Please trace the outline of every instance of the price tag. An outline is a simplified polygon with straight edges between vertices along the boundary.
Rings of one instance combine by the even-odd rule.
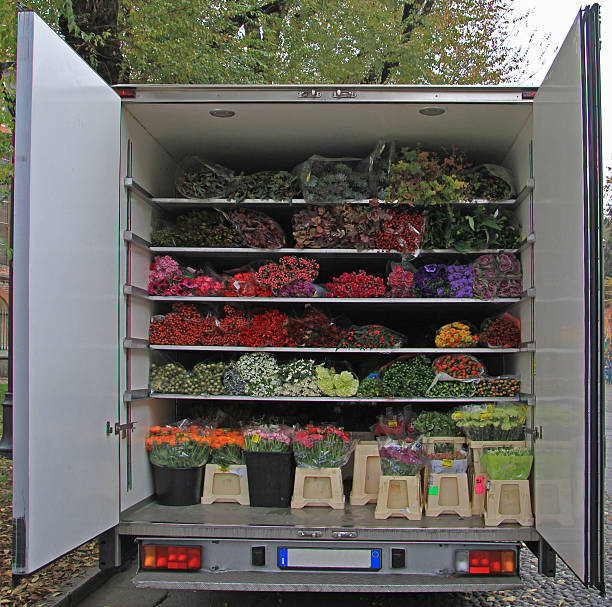
[[[487,404],[486,406],[486,410],[489,412],[493,412],[495,408],[495,405],[491,404]]]
[[[436,486],[432,486],[434,487],[429,487],[428,492],[429,495],[438,495],[438,487]]]
[[[491,415],[489,412],[482,412],[480,415],[480,419],[483,420],[490,419]]]
[[[483,494],[484,492],[484,487],[485,477],[475,477],[474,480],[474,494],[478,495],[479,494]]]
[[[456,421],[458,420],[461,420],[463,417],[463,415],[461,411],[455,411],[457,412],[453,412],[451,418]]]
[[[261,439],[260,435],[256,434],[255,434],[251,436],[251,438],[252,442],[257,443],[258,443],[262,440]]]
[[[453,465],[453,460],[451,459],[443,459],[442,462],[442,466],[445,467],[452,467]]]
[[[397,427],[397,421],[393,420],[390,420],[388,423],[388,427]]]

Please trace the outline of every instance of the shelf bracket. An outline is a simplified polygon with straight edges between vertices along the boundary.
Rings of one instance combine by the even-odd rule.
[[[148,299],[149,296],[148,291],[142,288],[134,286],[135,285],[126,284],[123,288],[124,295],[141,298]]]
[[[521,204],[529,195],[533,191],[535,186],[535,182],[533,178],[528,178],[526,184],[516,197],[514,204],[515,207]]]
[[[131,338],[124,338],[123,345],[124,349],[149,349],[149,340],[142,338],[135,338],[129,337]]]
[[[149,251],[151,244],[150,242],[133,233],[132,231],[126,230],[123,235],[124,241],[142,249]]]
[[[124,187],[129,191],[135,194],[140,198],[151,206],[163,212],[164,209],[157,203],[153,200],[153,196],[144,188],[139,184],[131,177],[124,177]]]
[[[131,390],[124,392],[123,399],[124,402],[132,402],[141,400],[145,400],[150,398],[150,391],[148,388],[146,389]]]

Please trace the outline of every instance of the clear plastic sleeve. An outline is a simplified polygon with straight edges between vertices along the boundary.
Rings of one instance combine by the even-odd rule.
[[[370,196],[371,195],[383,200],[386,197],[391,167],[395,160],[396,152],[396,145],[394,141],[383,140],[379,140],[374,149],[361,163],[367,166]]]
[[[507,375],[502,376],[492,377],[485,376],[479,379],[474,383],[474,391],[473,396],[480,398],[512,398],[520,395],[521,385],[521,381],[519,376]]]
[[[493,449],[485,449],[482,459],[482,464],[492,480],[528,480],[533,463],[533,456],[527,448],[495,448]]]
[[[479,257],[473,262],[473,277],[472,288],[474,297],[485,299],[511,297],[520,297],[522,290],[522,278],[520,260],[512,253],[502,253],[498,254],[486,254]]]
[[[481,323],[480,336],[480,340],[483,345],[490,348],[519,348],[521,341],[521,324],[519,319],[507,312],[486,319]]]
[[[480,377],[485,374],[485,368],[483,363],[473,356],[464,354],[446,354],[435,359],[432,366],[437,375],[435,381],[446,381],[450,380],[461,381],[472,381]]]
[[[293,431],[290,427],[284,425],[262,424],[249,424],[243,430],[245,445],[245,450],[249,452],[258,452],[275,453],[288,452],[291,450],[291,446]]]
[[[362,164],[362,159],[353,157],[331,158],[318,155],[313,155],[295,168],[293,172],[298,176],[304,198],[308,203],[342,202],[355,199],[361,200],[369,198],[369,182],[368,169]]]
[[[406,341],[406,337],[402,334],[380,325],[366,325],[362,326],[351,326],[344,334],[337,346],[339,349],[346,348],[360,348],[364,349],[391,348],[400,348]]]
[[[178,192],[183,196],[187,198],[207,199],[214,198],[226,198],[228,194],[234,187],[235,176],[232,170],[210,161],[196,156],[186,157],[181,163],[177,171],[175,184]]]
[[[414,272],[402,263],[392,262],[388,262],[387,267],[387,276],[386,280],[387,286],[387,290],[386,297],[395,298],[408,298],[413,296],[413,292]]]
[[[389,407],[377,417],[377,421],[374,427],[374,432],[375,436],[385,436],[396,439],[406,437],[408,433],[404,416],[403,411],[397,411],[390,407]]]
[[[308,468],[336,468],[344,466],[349,459],[355,445],[349,434],[339,428],[329,425],[314,426],[310,424],[304,428],[296,428],[293,437],[293,450],[297,466]]]
[[[505,200],[512,198],[516,193],[513,174],[510,170],[502,166],[493,164],[481,164],[465,172],[463,176],[464,180],[468,183],[470,197],[474,199],[482,199],[494,201]]]
[[[466,406],[458,408],[452,415],[461,431],[470,439],[474,441],[520,441],[525,440],[525,426],[527,418],[527,408],[524,404],[512,403],[486,403],[488,404]]]
[[[262,171],[250,174],[241,174],[237,176],[234,181],[234,186],[228,194],[228,198],[232,198],[237,202],[241,202],[247,199],[261,199],[279,201],[290,201],[295,198],[299,198],[301,191],[299,180],[294,174],[286,171]]]
[[[377,439],[382,472],[383,476],[415,476],[424,468],[428,460],[423,450],[422,445],[419,440],[413,440],[409,438],[403,438],[395,439],[388,436],[384,436]]]

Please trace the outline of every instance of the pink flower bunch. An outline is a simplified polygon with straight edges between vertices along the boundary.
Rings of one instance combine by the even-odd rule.
[[[208,276],[196,276],[193,280],[195,290],[194,294],[197,296],[201,296],[216,295],[221,293],[223,289],[223,284]]]
[[[348,434],[340,429],[329,425],[325,426],[315,426],[309,425],[304,429],[300,430],[295,433],[293,441],[294,454],[298,467],[324,468],[333,467],[338,467],[344,464],[350,452],[350,438]]]
[[[196,287],[194,280],[187,276],[181,274],[178,262],[168,256],[161,257],[157,256],[149,268],[149,281],[148,290],[150,295],[175,296],[184,296],[193,295],[193,292]]]
[[[414,274],[410,271],[405,269],[399,264],[392,269],[387,278],[387,285],[389,290],[387,294],[388,297],[398,298],[411,297]]]
[[[291,429],[287,427],[274,425],[261,425],[245,430],[244,434],[246,449],[247,451],[266,452],[285,452],[289,451],[291,443]]]
[[[279,259],[278,263],[271,263],[261,266],[257,273],[257,280],[260,285],[264,285],[274,290],[280,289],[282,287],[297,280],[308,281],[314,281],[318,274],[319,266],[317,260],[294,256],[284,256]]]
[[[149,281],[157,281],[172,280],[179,276],[180,276],[179,265],[177,261],[168,256],[160,257],[161,256],[156,256],[153,263],[149,266]]]

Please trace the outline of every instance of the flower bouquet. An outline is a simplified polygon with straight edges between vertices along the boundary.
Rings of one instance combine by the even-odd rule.
[[[375,436],[387,436],[393,438],[397,438],[406,436],[408,430],[413,431],[415,430],[407,423],[403,414],[394,412],[392,408],[388,408],[384,413],[378,416],[376,425],[374,427],[374,432]]]
[[[336,347],[341,348],[354,348],[365,349],[388,348],[397,348],[401,346],[406,337],[397,332],[380,325],[365,325],[360,327],[356,326],[352,327],[346,331]]]
[[[352,443],[348,433],[331,425],[319,426],[308,425],[307,427],[296,431],[293,440],[293,450],[296,462],[298,467],[313,468],[340,468],[348,461],[352,448]]]
[[[449,286],[447,274],[447,266],[444,264],[428,264],[418,269],[415,274],[413,285],[413,293],[415,297],[429,298],[444,297],[449,295]]]
[[[202,488],[203,468],[210,454],[210,437],[202,435],[198,427],[183,429],[177,426],[152,426],[145,442],[153,472],[154,489],[157,501],[163,505],[178,506],[195,504],[199,502]]]
[[[337,373],[334,368],[326,368],[322,366],[316,366],[316,379],[318,388],[325,396],[333,396],[348,397],[353,396],[357,393],[359,386],[359,381],[353,373],[347,370]]]
[[[521,441],[525,440],[526,405],[505,403],[496,405],[490,404],[481,406],[475,405],[463,407],[452,414],[453,418],[459,427],[471,441]]]
[[[413,293],[413,287],[414,273],[411,271],[405,268],[400,264],[394,264],[387,277],[387,284],[388,290],[386,294],[387,297],[396,298],[401,298],[412,297]]]
[[[499,448],[485,449],[482,459],[483,466],[492,480],[527,480],[529,476],[533,462],[533,456],[530,450],[525,447],[503,447]]]
[[[269,507],[288,507],[293,489],[294,461],[291,449],[292,431],[289,427],[274,425],[256,425],[248,428],[244,431],[246,464],[250,502],[250,506]]]
[[[479,337],[474,327],[466,322],[453,322],[444,325],[436,332],[435,339],[435,345],[439,348],[470,348],[477,347],[479,342]]]
[[[259,284],[267,287],[278,293],[282,289],[288,285],[297,281],[312,283],[318,275],[319,265],[316,260],[290,255],[292,256],[281,256],[277,263],[272,262],[261,266],[257,272],[257,280]]]
[[[492,348],[519,348],[521,339],[521,324],[519,319],[507,312],[495,317],[488,318],[482,323],[480,337],[483,345]]]
[[[521,268],[520,261],[513,253],[503,253],[498,255],[486,254],[479,257],[473,264],[473,281],[472,286],[474,298],[489,299],[496,297],[519,297],[522,291]]]
[[[328,290],[327,297],[344,298],[368,298],[383,297],[385,294],[384,280],[380,277],[368,274],[363,269],[357,272],[345,272],[337,277],[333,277],[331,282],[325,286]]]
[[[214,430],[210,437],[210,445],[212,449],[211,459],[211,463],[217,465],[222,470],[228,470],[230,466],[237,465],[242,465],[245,463],[244,458],[245,440],[242,431],[217,428]]]
[[[377,438],[382,472],[383,476],[416,476],[426,464],[427,458],[420,443],[409,438],[393,438],[386,436]]]

